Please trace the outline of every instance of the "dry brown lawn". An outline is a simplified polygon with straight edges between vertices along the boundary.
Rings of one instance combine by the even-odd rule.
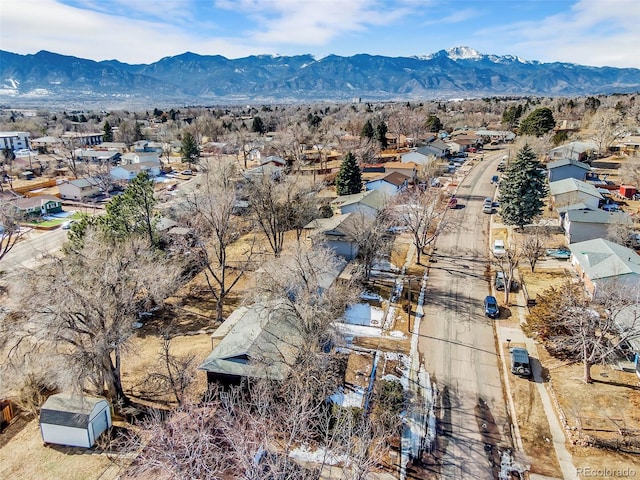
[[[584,384],[583,379],[583,368],[581,364],[568,364],[552,357],[540,346],[538,351],[542,365],[548,370],[551,382],[548,386],[554,392],[567,423],[576,438],[580,425],[585,429],[595,429],[584,432],[609,440],[618,439],[617,425],[635,431],[635,435],[640,435],[640,388],[638,377],[633,373],[619,371],[605,365],[599,365],[592,367],[593,384]],[[577,467],[601,468],[605,466],[610,469],[630,467],[640,474],[640,456],[623,452],[583,446],[578,442],[568,446],[574,458],[573,464]]]
[[[53,446],[47,447],[43,445],[37,420],[32,420],[14,437],[4,447],[0,448],[0,478],[7,479],[37,479],[98,480],[106,470],[119,470],[105,454],[97,453],[93,450]],[[106,475],[102,478],[114,478]]]
[[[534,298],[549,288],[559,286],[571,279],[570,275],[565,268],[547,268],[543,270],[538,268],[532,273],[528,265],[523,265],[518,270],[519,275],[522,282],[525,286],[530,298]]]
[[[516,412],[516,417],[525,452],[531,465],[530,472],[554,478],[562,478],[560,467],[554,450],[552,446],[551,435],[546,415],[535,383],[532,379],[520,378],[509,373],[508,376]],[[524,347],[526,345],[512,342],[511,347]],[[508,352],[508,347],[505,342],[504,349]]]

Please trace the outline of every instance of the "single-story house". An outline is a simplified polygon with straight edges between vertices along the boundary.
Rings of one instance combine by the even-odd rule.
[[[115,167],[110,170],[110,175],[116,180],[122,180],[129,181],[136,177],[141,171],[146,171],[150,177],[156,177],[160,175],[160,166],[153,163],[137,163],[130,165],[120,165]]]
[[[640,135],[630,135],[620,140],[618,144],[616,145],[617,149],[626,154],[631,155],[636,155],[640,150]]]
[[[417,175],[417,164],[413,162],[399,162],[388,162],[381,164],[385,173],[399,173],[405,175],[411,179],[411,182],[415,182]]]
[[[344,214],[361,212],[371,218],[375,218],[380,211],[384,208],[386,197],[380,190],[368,190],[356,194],[339,196],[331,202],[331,206],[336,214]]]
[[[24,197],[13,200],[10,201],[16,207],[18,211],[28,215],[45,215],[62,212],[62,203],[59,198],[51,195],[37,195],[39,196],[28,197]]]
[[[265,177],[270,178],[280,178],[284,173],[284,167],[277,165],[272,162],[268,162],[268,163],[244,170],[242,173],[243,177],[249,180],[253,180],[259,178]]]
[[[212,340],[221,339],[198,369],[207,372],[207,381],[212,382],[220,382],[224,384],[237,384],[247,378],[267,378],[275,380],[285,379],[297,359],[302,342],[302,338],[297,317],[283,300],[272,302],[255,304],[249,307],[238,307],[212,335]]]
[[[595,211],[599,206],[600,202],[604,199],[595,186],[591,184],[572,178],[567,178],[562,180],[551,182],[549,184],[549,189],[552,200],[552,205],[558,212],[563,213],[572,209],[582,209],[587,208]]]
[[[413,162],[419,165],[426,165],[430,163],[435,159],[448,157],[447,156],[450,152],[447,144],[439,140],[435,140],[427,145],[422,146],[411,152],[403,154],[401,157],[401,162],[405,163],[409,162]]]
[[[140,140],[135,142],[132,147],[134,152],[139,153],[156,153],[161,154],[163,150],[161,144],[157,142],[150,142],[146,140]]]
[[[377,190],[383,193],[388,197],[390,197],[398,193],[406,190],[411,180],[411,178],[400,173],[395,172],[393,173],[385,174],[382,176],[365,183],[365,190]]]
[[[640,286],[640,256],[634,250],[604,239],[600,238],[568,245],[571,252],[571,263],[575,267],[589,294],[593,296],[596,292],[599,285],[610,282],[616,282],[619,288],[634,290]]]
[[[627,212],[610,212],[599,209],[594,210],[584,209],[577,209],[573,210],[568,210],[564,215],[562,223],[568,243],[576,243],[599,238],[605,238],[609,235],[610,227],[617,225],[632,225],[632,218]]]
[[[114,150],[105,150],[83,149],[76,149],[74,153],[77,160],[85,162],[110,163],[113,164],[117,163],[120,159],[121,155],[118,151]]]
[[[104,142],[98,146],[100,147],[95,149],[98,150],[114,150],[122,154],[126,152],[127,150],[127,145],[123,142]]]
[[[501,143],[510,142],[514,140],[516,136],[513,132],[509,131],[495,130],[486,130],[477,130],[473,132],[475,136],[481,138],[484,143]]]
[[[357,256],[359,248],[353,237],[353,232],[356,227],[354,224],[355,220],[350,213],[338,215],[328,218],[320,218],[312,221],[303,228],[309,232],[309,236],[314,243],[320,243],[325,245],[334,250],[336,254],[348,260],[352,260]]]
[[[52,153],[63,145],[61,139],[57,137],[51,136],[45,136],[30,140],[31,148],[41,151],[43,153]]]
[[[42,404],[40,414],[40,429],[44,443],[89,448],[93,446],[100,435],[112,425],[110,406],[106,399],[99,397],[92,397],[63,394],[56,394],[51,396]]]
[[[567,144],[556,147],[550,150],[548,155],[549,155],[550,160],[558,160],[567,158],[582,162],[586,162],[590,161],[597,150],[597,146],[589,142],[574,141]]]
[[[123,164],[135,164],[144,163],[160,165],[160,153],[151,151],[135,151],[137,152],[126,153],[122,155],[122,160]]]
[[[591,171],[591,167],[588,165],[575,159],[565,158],[547,164],[549,182],[557,181],[569,178],[574,178],[582,181],[586,181],[587,174]]]
[[[283,168],[287,166],[287,161],[279,156],[275,156],[271,155],[259,160],[259,165],[262,166],[269,164],[273,164],[275,166],[281,167]]]
[[[99,179],[94,177],[87,177],[73,180],[66,180],[59,184],[58,187],[61,198],[65,200],[74,200],[79,201],[99,195],[102,191],[101,183]]]

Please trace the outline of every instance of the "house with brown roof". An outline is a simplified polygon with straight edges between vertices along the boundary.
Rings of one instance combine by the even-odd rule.
[[[385,174],[377,178],[365,183],[365,190],[377,190],[389,197],[390,197],[402,191],[406,190],[411,182],[411,178],[400,173],[394,172]]]

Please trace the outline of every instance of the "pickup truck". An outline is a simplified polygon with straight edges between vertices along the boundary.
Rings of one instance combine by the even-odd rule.
[[[568,260],[571,256],[571,254],[570,250],[564,247],[559,247],[561,248],[554,248],[546,249],[545,254],[546,252],[546,256],[558,259]]]

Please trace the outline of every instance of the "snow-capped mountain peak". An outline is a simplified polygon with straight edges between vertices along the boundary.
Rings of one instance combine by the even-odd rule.
[[[484,56],[476,50],[472,48],[464,46],[458,46],[446,50],[448,57],[453,60],[470,59],[480,59]]]

